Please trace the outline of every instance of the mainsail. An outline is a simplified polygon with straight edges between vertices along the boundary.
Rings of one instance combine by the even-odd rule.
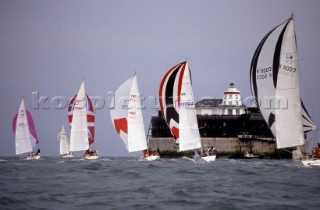
[[[32,117],[30,113],[26,108],[24,102],[24,100],[22,100],[20,106],[18,114],[14,117],[12,125],[13,127],[13,131],[15,134],[15,141],[16,153],[17,155],[29,152],[31,152],[33,147],[37,145],[39,142]]]
[[[258,46],[254,54],[251,64],[250,76],[251,78],[251,91],[255,98],[257,104],[266,122],[270,128],[277,142],[277,149],[299,146],[304,144],[304,132],[317,129],[303,105],[300,94],[298,60],[296,38],[294,28],[293,18],[291,17],[267,33]]]
[[[201,147],[201,142],[199,132],[194,100],[193,96],[192,85],[191,81],[190,70],[187,62],[183,62],[173,67],[166,73],[162,79],[159,90],[159,98],[161,111],[174,137],[179,144],[179,151],[182,151],[196,149]]]
[[[89,149],[89,144],[92,144],[94,141],[94,122],[95,118],[94,115],[94,111],[92,103],[89,97],[86,95],[84,82],[83,81],[77,94],[73,97],[70,102],[68,108],[68,117],[71,128],[70,141],[70,151],[78,151],[85,150]]]
[[[111,120],[114,126],[117,133],[120,137],[125,145],[127,150],[131,152],[139,151],[147,149],[147,144],[142,113],[141,106],[141,102],[137,79],[136,75],[133,75],[127,80],[116,90],[114,95],[111,101],[111,107],[110,112]]]
[[[64,126],[62,126],[62,128],[60,132],[58,133],[57,138],[57,139],[60,143],[60,155],[69,154],[69,145],[68,138],[66,134]]]

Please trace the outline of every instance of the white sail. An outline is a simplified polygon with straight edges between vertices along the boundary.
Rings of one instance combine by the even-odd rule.
[[[270,128],[276,140],[278,149],[299,146],[304,144],[304,130],[307,131],[307,126],[309,130],[316,128],[314,124],[309,117],[304,109],[302,108],[303,104],[301,100],[299,82],[299,75],[297,50],[293,19],[290,18],[272,30],[263,38],[255,52],[251,65],[251,89],[262,114],[266,122]]]
[[[76,98],[75,106],[73,112],[73,116],[71,125],[70,144],[70,151],[80,151],[89,149],[88,127],[87,124],[87,108],[86,99],[85,86],[84,82],[82,82]]]
[[[133,75],[120,86],[116,91],[111,101],[111,105],[110,114],[112,122],[118,134],[122,140],[125,145],[126,149],[130,152],[140,151],[147,149],[146,134],[145,136],[144,124],[141,107],[140,92],[139,94],[137,79],[136,75]]]
[[[27,111],[25,107],[24,100],[22,100],[17,117],[16,123],[15,136],[15,141],[16,153],[17,155],[29,152],[33,151],[32,150],[33,145],[32,144],[32,137],[29,131],[28,121],[27,116]]]
[[[69,154],[69,147],[68,138],[66,134],[64,126],[62,126],[62,128],[60,132],[58,134],[57,139],[60,143],[60,155]]]
[[[285,105],[275,110],[277,124],[276,122],[275,126],[277,141],[277,148],[286,148],[305,144],[304,143],[304,136],[302,122],[302,115],[300,93],[298,72],[297,55],[297,51],[295,39],[294,27],[293,20],[290,20],[289,22],[283,38],[282,45],[280,53],[280,60],[277,84],[276,87],[276,98],[283,99],[287,100]]]
[[[134,74],[132,84],[130,92],[130,100],[128,106],[128,148],[129,152],[136,151],[140,151],[146,149],[147,149],[147,144],[143,119],[141,103],[140,94],[138,88],[137,78]]]
[[[186,62],[186,67],[183,76],[181,91],[180,98],[179,123],[180,136],[179,141],[179,150],[182,151],[194,149],[201,147],[201,143],[199,132],[194,100],[192,88],[189,68]]]

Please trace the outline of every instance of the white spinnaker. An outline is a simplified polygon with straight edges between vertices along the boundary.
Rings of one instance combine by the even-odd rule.
[[[70,151],[80,151],[89,149],[88,129],[87,124],[87,116],[86,105],[87,107],[86,101],[85,86],[84,81],[83,81],[78,92],[76,99],[75,106],[73,112],[73,116],[71,125],[70,144]]]
[[[294,28],[293,19],[290,18],[278,26],[266,35],[259,45],[253,59],[251,74],[252,78],[252,89],[255,95],[258,96],[258,102],[260,110],[264,118],[276,139],[278,149],[299,146],[304,143],[304,132],[316,129],[316,127],[304,109],[300,94],[299,80],[297,58],[297,49]],[[255,66],[255,61],[257,65]]]
[[[115,122],[115,120],[125,119],[127,120],[128,111],[128,107],[130,90],[132,85],[133,77],[130,77],[130,78],[120,85],[118,89],[115,91],[114,95],[111,100],[110,109],[110,113],[112,124],[113,122],[114,127],[116,127]],[[125,146],[128,151],[128,134],[122,130],[119,130],[119,135]]]
[[[133,75],[120,86],[115,92],[114,96],[111,101],[111,107],[110,112],[111,120],[113,124],[124,144],[126,148],[129,152],[141,151],[142,150],[147,149],[147,145],[144,127],[144,125],[141,107],[140,94],[138,89],[138,85],[136,75]],[[116,128],[115,121],[119,120],[126,123],[127,133],[123,130],[119,128]]]
[[[190,71],[187,63],[186,65],[182,81],[182,84],[180,96],[179,122],[179,151],[183,151],[188,150],[197,149],[201,147],[201,141],[198,126],[194,101],[191,80],[190,75]]]
[[[281,49],[280,60],[276,92],[276,98],[285,99],[287,103],[282,105],[277,109],[275,109],[276,131],[277,148],[285,148],[297,146],[304,144],[304,135],[302,121],[302,115],[301,102],[298,72],[296,43],[293,20],[291,19],[289,22],[284,35]]]
[[[25,107],[24,100],[22,100],[20,105],[19,112],[17,118],[16,124],[15,141],[16,153],[17,155],[29,152],[33,151],[32,150],[32,137],[30,133],[29,128],[27,116],[27,111]]]
[[[261,49],[258,60],[256,70],[256,78],[252,79],[256,79],[257,87],[257,91],[259,106],[261,112],[268,125],[269,118],[271,113],[275,114],[274,113],[274,109],[277,103],[276,101],[275,86],[273,79],[274,70],[273,67],[274,54],[277,42],[280,34],[282,30],[286,24],[286,22],[284,22],[273,31],[268,37],[265,41]],[[276,136],[275,127],[273,123],[270,128],[274,136]]]

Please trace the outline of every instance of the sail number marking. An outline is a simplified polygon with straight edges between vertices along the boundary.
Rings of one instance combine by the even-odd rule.
[[[280,65],[280,70],[282,66],[282,68],[283,70],[294,73],[296,72],[296,68],[290,66],[284,65]]]
[[[267,79],[268,77],[272,77],[272,67],[268,67],[268,68],[257,69],[257,74],[256,78],[259,80],[260,79]]]

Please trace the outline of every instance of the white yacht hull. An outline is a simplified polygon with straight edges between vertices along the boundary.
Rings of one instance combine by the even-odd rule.
[[[251,154],[245,154],[244,157],[246,159],[252,159],[260,157],[259,156]]]
[[[36,160],[40,159],[40,155],[36,155],[34,156],[29,156],[28,155],[27,160]]]
[[[95,160],[99,158],[99,156],[89,156],[87,155],[83,157],[86,159],[91,160]]]
[[[160,160],[160,156],[154,155],[147,157],[143,157],[143,156],[139,159],[142,160],[151,161]]]
[[[66,154],[68,155],[63,155],[62,158],[73,158],[74,157],[73,154]]]
[[[212,156],[207,156],[201,157],[201,159],[207,162],[212,162],[216,160],[216,155],[210,155]]]
[[[320,166],[320,159],[314,159],[312,160],[304,160],[300,161],[302,162],[304,166]]]

